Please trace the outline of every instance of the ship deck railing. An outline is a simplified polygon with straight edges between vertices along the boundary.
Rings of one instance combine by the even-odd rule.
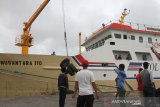
[[[125,22],[121,25],[127,25],[132,27],[133,29],[138,30],[145,30],[143,31],[150,30],[147,28],[154,28],[155,30],[154,31],[160,32],[160,26],[153,25],[149,25],[145,24],[137,23],[127,21],[123,21]],[[112,20],[105,24],[105,26],[111,25],[109,24],[115,23],[119,24],[119,21],[117,20]],[[102,26],[101,28],[103,28]],[[152,31],[153,31],[153,30],[152,29]]]

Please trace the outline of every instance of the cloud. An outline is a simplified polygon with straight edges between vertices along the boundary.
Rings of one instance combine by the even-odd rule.
[[[127,20],[136,22],[137,23],[145,24],[149,25],[153,25],[158,26],[160,23],[160,21],[158,20],[160,17],[160,15],[158,14],[157,14],[160,8],[159,9],[159,4],[156,2],[159,0],[139,0],[141,1],[136,0],[133,2],[131,2],[126,5],[127,8],[131,10],[130,15],[129,14]]]

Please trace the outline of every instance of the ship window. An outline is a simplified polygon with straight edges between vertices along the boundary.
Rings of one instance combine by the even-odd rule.
[[[113,37],[110,35],[108,35],[108,39],[111,38]]]
[[[98,43],[96,41],[95,48],[97,48],[98,47]]]
[[[152,38],[148,38],[148,43],[152,43]]]
[[[123,35],[123,39],[127,39],[127,35]]]
[[[142,43],[143,43],[143,37],[139,37],[139,42]]]
[[[105,39],[102,39],[102,42],[105,42]]]
[[[101,40],[98,41],[98,45],[100,48],[101,44]]]
[[[157,41],[157,39],[154,40]]]
[[[100,41],[99,46],[102,46],[102,43]]]
[[[141,61],[153,61],[153,60],[150,53],[146,52],[135,52],[137,59]]]
[[[94,49],[95,45],[94,43],[92,46],[92,49]]]
[[[110,42],[110,45],[115,45],[115,42]]]
[[[104,38],[106,40],[112,37],[113,36],[109,35]]]
[[[92,43],[91,49],[93,49],[94,45]]]
[[[132,58],[129,51],[123,51],[117,50],[113,50],[113,54],[116,60],[132,60]]]
[[[121,39],[121,34],[114,34],[115,36],[115,38],[120,39]]]
[[[135,36],[131,35],[131,40],[135,40]]]

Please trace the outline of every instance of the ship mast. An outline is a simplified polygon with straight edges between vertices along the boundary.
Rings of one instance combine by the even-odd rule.
[[[81,32],[79,32],[79,54],[81,54]]]

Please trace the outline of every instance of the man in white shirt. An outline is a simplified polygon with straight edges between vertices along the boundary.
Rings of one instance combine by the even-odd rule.
[[[94,89],[97,99],[99,98],[99,96],[97,92],[97,88],[95,82],[95,80],[93,72],[92,72],[87,69],[88,65],[88,61],[87,60],[83,61],[82,65],[83,67],[83,69],[79,71],[76,75],[75,82],[75,89],[73,97],[74,99],[77,93],[78,90],[79,94],[77,99],[77,103],[76,107],[93,107],[93,103],[94,99],[93,90]]]

